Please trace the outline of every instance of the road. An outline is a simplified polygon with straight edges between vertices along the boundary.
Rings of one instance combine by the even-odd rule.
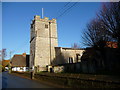
[[[36,81],[28,79],[13,75],[9,74],[7,73],[9,72],[3,72],[2,75],[2,88],[54,88],[54,87],[49,86]]]

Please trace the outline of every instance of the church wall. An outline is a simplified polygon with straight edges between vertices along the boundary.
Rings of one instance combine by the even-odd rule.
[[[79,49],[65,48],[59,47],[55,47],[56,51],[56,60],[54,60],[53,65],[62,64],[69,63],[74,63],[81,62],[80,58],[81,58],[82,55],[85,50]],[[77,56],[75,55],[79,54],[80,56],[79,55],[79,60],[77,60]],[[73,61],[69,62],[71,57],[73,59],[71,60]]]

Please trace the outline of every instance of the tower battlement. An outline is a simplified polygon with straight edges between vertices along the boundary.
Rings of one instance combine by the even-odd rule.
[[[41,18],[41,16],[37,15],[35,15],[34,18],[34,20],[39,21],[47,22],[56,23],[56,19],[54,18],[51,20],[50,21],[48,17]]]
[[[41,18],[41,16],[37,15],[36,16],[35,15],[31,25],[31,34],[30,49],[30,62],[31,62],[30,66],[32,67],[33,65],[40,68],[43,70],[42,68],[46,68],[46,66],[51,65],[52,60],[56,59],[55,58],[55,48],[53,48],[58,46],[57,30],[57,26],[56,19],[52,19],[51,21],[48,17]]]

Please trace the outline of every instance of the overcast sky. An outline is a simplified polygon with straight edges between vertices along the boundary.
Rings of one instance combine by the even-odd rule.
[[[76,3],[74,2],[70,3],[66,2],[43,2],[34,2],[36,3],[30,2],[15,2],[4,2],[2,5],[2,28],[3,32],[2,33],[3,45],[2,47],[7,49],[7,52],[9,53],[9,51],[13,51],[12,55],[13,54],[21,54],[25,52],[28,54],[29,54],[30,48],[30,42],[29,44],[30,38],[30,25],[31,21],[35,15],[40,15],[41,17],[41,9],[44,8],[44,15],[45,17],[49,17],[50,19],[55,18],[57,17],[58,38],[59,46],[60,47],[72,47],[70,46],[74,43],[78,43],[81,47],[86,47],[81,44],[82,43],[82,39],[81,38],[83,30],[86,28],[86,24],[90,22],[89,21],[95,17],[97,12],[100,10],[102,2],[95,2],[97,3],[91,2],[84,2],[86,3],[80,2]],[[8,59],[10,57],[9,54],[8,55]],[[63,15],[61,16],[59,15]],[[70,8],[71,7],[73,8]],[[65,12],[67,13],[64,13]]]

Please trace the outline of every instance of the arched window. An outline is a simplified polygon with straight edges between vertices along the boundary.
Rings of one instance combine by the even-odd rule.
[[[80,58],[80,54],[76,54],[76,62],[81,62]]]
[[[68,63],[73,63],[73,58],[71,57],[68,58]]]

